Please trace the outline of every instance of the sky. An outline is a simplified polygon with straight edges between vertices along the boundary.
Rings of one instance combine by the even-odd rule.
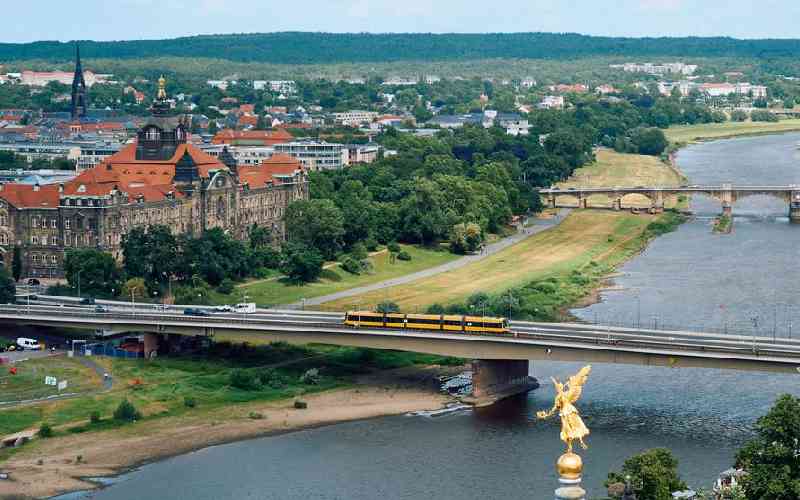
[[[294,0],[2,0],[2,16],[13,21],[4,23],[0,42],[26,42],[40,40],[86,40],[154,39],[201,34],[294,31],[358,32],[527,32],[531,31],[564,32],[616,36],[730,36],[738,38],[800,38],[800,0]]]

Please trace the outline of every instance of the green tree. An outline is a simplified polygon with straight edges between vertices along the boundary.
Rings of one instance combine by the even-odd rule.
[[[137,299],[141,299],[147,296],[147,287],[143,278],[137,277],[130,278],[123,283],[121,296],[126,299],[130,298]]]
[[[395,313],[400,311],[399,305],[394,302],[387,300],[385,300],[377,304],[375,311],[381,313]]]
[[[324,260],[319,251],[315,248],[296,243],[290,242],[284,247],[283,270],[291,281],[300,282],[311,282],[316,280],[321,274]]]
[[[634,486],[639,500],[672,500],[672,492],[686,489],[686,485],[680,478],[677,471],[678,462],[669,450],[664,448],[655,448],[633,456],[624,461],[621,472],[609,472],[606,485],[625,482],[626,476],[630,476],[631,482]]]
[[[483,236],[480,226],[474,223],[460,223],[453,226],[450,237],[450,248],[453,253],[464,254],[476,251],[479,247],[483,240]]]
[[[323,200],[302,200],[291,203],[285,212],[285,223],[289,241],[316,249],[322,257],[328,260],[333,260],[341,249],[343,238],[345,234],[344,223],[344,218],[341,211],[332,200],[321,199]]]
[[[633,143],[637,146],[639,154],[657,156],[661,154],[668,146],[668,142],[664,133],[661,129],[653,127],[654,128],[638,128],[633,131],[631,138]]]
[[[22,274],[22,269],[21,250],[19,246],[15,246],[13,250],[12,263],[12,276],[17,283],[20,279]]]
[[[0,266],[0,304],[7,304],[14,303],[15,301],[16,288],[15,283],[5,266]]]
[[[736,458],[737,466],[743,468],[747,473],[743,480],[744,492],[748,500],[787,500],[800,498],[800,399],[787,394],[780,396],[767,414],[759,418],[755,426],[756,436],[740,449]]]
[[[121,277],[122,273],[114,258],[111,254],[94,249],[78,249],[67,251],[64,263],[64,271],[70,286],[76,289],[80,287],[81,295],[96,297],[112,297],[117,295],[122,289]]]
[[[730,117],[731,117],[731,121],[736,122],[742,122],[746,121],[749,117],[748,113],[746,111],[740,110],[736,110],[732,111]]]

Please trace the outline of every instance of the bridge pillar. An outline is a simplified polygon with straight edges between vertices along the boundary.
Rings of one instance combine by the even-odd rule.
[[[144,355],[146,359],[149,359],[156,356],[158,352],[159,344],[159,335],[154,333],[144,333]]]
[[[613,210],[618,211],[622,209],[622,199],[621,197],[618,197],[614,198],[612,206]]]
[[[578,201],[579,208],[583,209],[587,209],[588,207],[588,198],[586,197],[580,197],[579,196]]]
[[[725,201],[722,205],[722,215],[724,216],[731,217],[732,215],[732,204],[729,202]]]
[[[549,198],[549,205],[551,209],[555,209],[556,207],[556,197],[555,195],[551,195]]]
[[[652,199],[651,212],[654,213],[662,213],[664,210],[664,193],[660,190],[655,192]]]
[[[472,365],[472,395],[462,399],[463,401],[478,406],[486,406],[505,398],[528,392],[538,387],[538,382],[534,378],[529,376],[529,362],[525,360],[473,360]]]
[[[800,223],[800,191],[793,191],[791,194],[791,198],[789,208],[789,219],[791,223]]]

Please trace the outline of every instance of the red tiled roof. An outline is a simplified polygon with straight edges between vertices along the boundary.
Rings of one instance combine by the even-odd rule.
[[[249,115],[241,115],[238,120],[238,125],[243,127],[246,126],[256,126],[258,122],[258,117]]]
[[[7,201],[11,205],[18,208],[57,208],[59,204],[58,185],[46,185],[38,187],[33,185],[25,184],[12,183],[4,185],[0,191],[0,197]]]
[[[283,129],[266,131],[258,131],[254,130],[244,131],[238,131],[231,129],[226,129],[217,133],[212,140],[212,144],[232,144],[240,141],[249,142],[258,142],[264,145],[268,146],[281,143],[289,142],[295,138],[292,135]]]
[[[303,167],[300,161],[288,155],[281,153],[276,153],[270,158],[263,161],[259,166],[244,166],[237,168],[241,183],[247,182],[251,188],[262,187],[269,181],[271,181],[275,184],[281,184],[281,177],[292,176],[298,171],[302,171]]]

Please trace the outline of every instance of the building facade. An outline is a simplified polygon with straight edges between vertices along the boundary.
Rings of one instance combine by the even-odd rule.
[[[344,166],[348,159],[348,152],[344,145],[313,140],[303,140],[284,143],[274,145],[275,151],[286,154],[299,160],[307,169],[311,171],[340,169]]]
[[[151,119],[138,131],[136,140],[95,167],[85,170],[73,179],[63,183],[45,185],[12,183],[0,185],[0,253],[8,264],[15,248],[20,248],[24,277],[62,278],[64,258],[69,249],[93,248],[111,253],[118,259],[122,259],[121,245],[125,235],[134,228],[159,224],[169,227],[174,234],[199,235],[212,228],[219,228],[237,238],[244,239],[253,224],[271,229],[276,242],[284,238],[283,214],[290,202],[308,197],[308,185],[305,171],[300,161],[283,157],[274,162],[240,169],[228,153],[216,159],[188,143],[186,120],[168,116],[169,107],[162,79]]]

